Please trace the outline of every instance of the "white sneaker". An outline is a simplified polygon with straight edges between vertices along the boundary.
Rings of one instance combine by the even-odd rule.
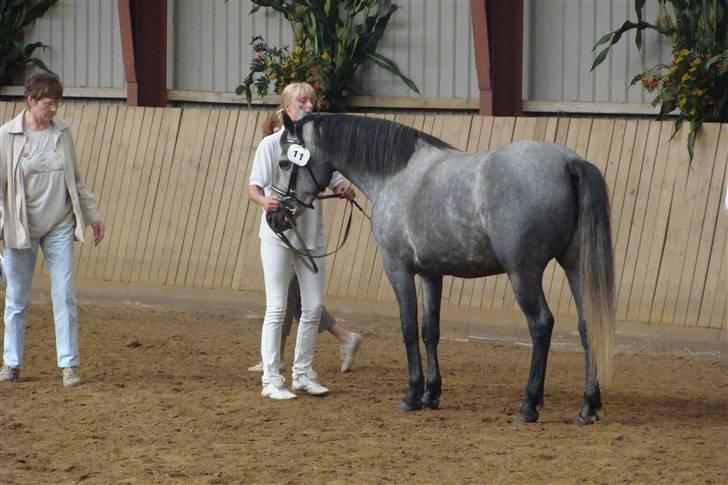
[[[263,362],[261,361],[255,365],[248,368],[247,370],[250,372],[255,372],[262,373],[263,371]],[[283,371],[285,368],[285,363],[280,361],[279,366],[279,372]]]
[[[293,390],[306,392],[308,394],[316,396],[322,396],[328,393],[329,389],[319,383],[317,379],[307,375],[300,375],[293,378],[293,382],[292,386]]]
[[[340,351],[342,363],[340,371],[344,373],[349,371],[353,365],[354,359],[363,339],[361,335],[352,331],[347,342],[340,346]]]
[[[279,385],[273,384],[275,383],[270,383],[264,387],[261,393],[262,396],[269,398],[273,400],[288,400],[297,398],[296,394],[293,393],[287,389],[283,383]]]
[[[20,368],[14,368],[4,364],[0,370],[0,382],[15,382],[19,381],[20,372]]]
[[[81,384],[81,379],[75,367],[68,367],[63,369],[63,383],[64,387],[72,387]]]

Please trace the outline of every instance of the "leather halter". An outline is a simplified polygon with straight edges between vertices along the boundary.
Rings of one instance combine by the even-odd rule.
[[[271,229],[292,252],[305,258],[304,260],[314,272],[318,273],[318,267],[314,260],[334,254],[341,249],[348,238],[351,226],[353,214],[354,205],[370,220],[370,218],[356,201],[350,200],[350,211],[343,239],[333,251],[320,255],[312,255],[311,250],[307,248],[305,243],[297,227],[296,220],[294,202],[307,209],[314,209],[313,203],[308,204],[298,198],[295,193],[298,179],[298,171],[301,167],[287,160],[280,160],[279,165],[287,163],[292,165],[288,186],[285,190],[272,184],[272,190],[282,198],[277,212],[266,214],[266,221]],[[317,188],[317,194],[322,192],[327,188],[318,182],[309,164],[304,165]],[[287,229],[291,229],[303,248],[297,249],[284,233]],[[330,195],[317,195],[316,200],[339,198],[338,194]],[[289,139],[288,141],[304,146],[302,141]]]

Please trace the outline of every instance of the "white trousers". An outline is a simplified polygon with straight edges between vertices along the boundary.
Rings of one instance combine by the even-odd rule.
[[[301,298],[301,315],[298,327],[292,373],[294,378],[299,375],[308,374],[312,369],[316,341],[321,315],[325,273],[324,259],[317,259],[318,273],[313,272],[300,256],[295,255],[290,249],[261,239],[261,254],[266,292],[266,310],[263,325],[261,344],[261,353],[263,365],[263,387],[271,383],[282,385],[286,380],[281,376],[277,363],[281,360],[280,346],[283,323],[288,297],[288,290],[292,275],[291,271],[295,271],[299,282]],[[324,248],[317,248],[311,253],[322,254]]]
[[[3,360],[6,365],[19,369],[22,365],[27,308],[30,300],[32,278],[39,246],[43,251],[46,265],[50,274],[52,302],[56,339],[57,363],[59,367],[70,367],[79,365],[79,342],[77,308],[73,275],[73,247],[75,226],[70,225],[56,228],[40,239],[30,239],[31,247],[27,249],[16,249],[6,248],[4,266],[7,282],[5,299],[4,322],[4,347]]]

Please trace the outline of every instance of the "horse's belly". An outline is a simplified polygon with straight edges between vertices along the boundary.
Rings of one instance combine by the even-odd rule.
[[[454,252],[446,251],[436,255],[420,255],[415,262],[415,267],[418,273],[424,273],[454,276],[464,278],[474,278],[505,273],[504,268],[500,263],[492,254],[482,253],[477,258],[469,258],[462,254],[453,254]]]

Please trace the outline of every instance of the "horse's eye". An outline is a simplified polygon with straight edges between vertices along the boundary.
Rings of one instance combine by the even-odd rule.
[[[291,168],[292,163],[288,160],[287,160],[284,159],[279,161],[279,166],[281,170],[287,170]]]

